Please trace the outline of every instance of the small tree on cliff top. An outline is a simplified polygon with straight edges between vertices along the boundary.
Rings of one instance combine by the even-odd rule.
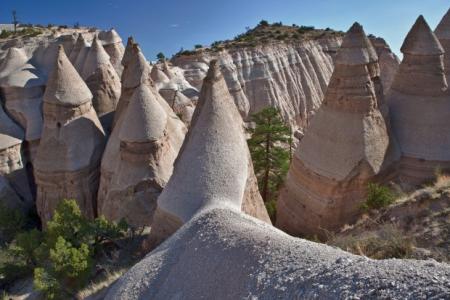
[[[290,157],[291,131],[289,127],[285,125],[278,110],[272,107],[268,107],[253,115],[251,120],[255,123],[255,127],[247,130],[252,135],[248,143],[261,195],[272,218],[274,217],[274,206],[279,188],[283,182],[289,167]]]

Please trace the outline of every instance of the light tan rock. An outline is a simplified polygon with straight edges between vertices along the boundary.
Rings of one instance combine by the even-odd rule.
[[[76,60],[82,49],[89,46],[86,42],[84,38],[82,33],[81,32],[78,36],[74,46],[68,57],[72,64],[75,64]]]
[[[35,161],[35,176],[37,188],[37,195],[36,204],[38,213],[44,225],[51,217],[58,203],[64,199],[75,199],[84,215],[90,218],[96,217],[96,199],[99,177],[99,167],[105,141],[105,134],[92,104],[92,94],[64,53],[63,47],[59,46],[58,54],[54,69],[50,75],[45,92],[43,109],[44,115],[44,122],[41,140]]]
[[[247,213],[258,213],[253,216],[270,223],[269,219],[260,195],[246,193],[248,180],[250,171],[249,152],[243,132],[242,120],[229,93],[225,82],[216,61],[212,61],[202,89],[200,99],[192,120],[192,126],[185,140],[175,163],[174,172],[166,187],[158,199],[149,244],[149,248],[165,239],[196,214],[203,210],[208,208],[225,206],[239,211],[243,208],[258,207]],[[253,196],[253,198],[243,198],[246,196]]]
[[[359,24],[355,23],[347,33],[335,59],[335,67],[322,105],[315,115],[296,151],[286,181],[286,185],[280,195],[277,205],[277,227],[295,235],[306,234],[323,236],[326,231],[338,230],[342,225],[356,220],[362,203],[365,199],[367,183],[376,180],[376,177],[386,169],[389,141],[388,130],[383,116],[378,108],[376,87],[372,78],[379,74],[378,58],[372,45]]]
[[[0,78],[6,77],[8,75],[12,72],[25,65],[28,60],[27,56],[23,48],[18,48],[12,47],[8,49],[8,50],[5,57],[0,65]]]
[[[450,124],[449,120],[450,112],[450,95],[444,72],[444,65],[443,61],[444,51],[438,40],[429,27],[424,18],[420,16],[406,37],[401,49],[404,55],[403,59],[388,95],[387,102],[390,108],[392,128],[401,148],[402,156],[399,167],[400,177],[403,182],[415,184],[434,178],[437,169],[450,170]]]
[[[155,100],[165,113],[167,117],[167,123],[166,127],[167,135],[167,141],[163,148],[170,149],[165,159],[171,160],[171,150],[178,152],[180,148],[187,130],[185,126],[154,88],[150,76],[151,71],[150,67],[137,44],[132,44],[133,40],[129,40],[129,46],[124,56],[124,70],[122,74],[122,92],[116,112],[114,126],[106,147],[102,160],[101,169],[101,178],[98,196],[98,202],[99,212],[116,219],[116,215],[112,210],[114,204],[108,205],[108,196],[113,189],[121,189],[122,185],[114,183],[121,176],[118,173],[121,163],[121,132],[129,129],[122,129],[130,127],[126,124],[130,122],[125,120],[130,102],[136,90],[142,85],[146,86],[149,90],[151,94],[151,98]],[[155,181],[162,183],[168,178],[163,174],[159,174],[162,178],[155,178]],[[123,207],[121,213],[117,212],[117,215],[126,216],[126,207]],[[128,119],[133,117],[129,114]],[[159,107],[156,104],[152,107]],[[133,110],[137,110],[135,105]],[[134,133],[129,133],[130,137]],[[147,221],[151,222],[151,218]],[[144,128],[139,129],[144,131]]]
[[[42,100],[45,87],[45,83],[43,75],[31,64],[25,64],[14,71],[9,73],[9,75],[0,79],[0,94],[4,100],[6,110],[13,119],[25,129],[25,140],[27,143],[25,146],[25,156],[32,162],[34,159],[41,135],[43,119],[42,118]]]
[[[78,38],[82,40],[78,42],[80,44],[76,46],[80,48],[78,51],[80,51],[79,52],[75,59],[73,63],[73,65],[77,71],[81,74],[83,71],[84,64],[87,56],[90,50],[90,44],[86,41],[82,35]]]
[[[124,53],[125,49],[122,43],[122,40],[116,31],[113,28],[108,31],[101,31],[99,34],[99,38],[102,42],[104,48],[110,57],[111,63],[116,71],[120,76],[123,70],[122,60]]]
[[[106,132],[110,132],[113,120],[114,113],[121,94],[121,85],[119,76],[112,65],[109,56],[103,48],[99,40],[95,37],[88,53],[86,57],[81,75],[84,80],[91,91],[93,95],[92,103]]]
[[[105,199],[98,208],[99,214],[103,215],[109,220],[119,221],[123,217],[131,226],[147,226],[151,225],[156,204],[156,200],[172,174],[173,163],[178,153],[182,140],[173,145],[169,138],[170,132],[168,126],[168,116],[148,86],[141,84],[135,91],[123,116],[123,123],[119,129],[120,153],[119,161],[111,179],[110,187]]]

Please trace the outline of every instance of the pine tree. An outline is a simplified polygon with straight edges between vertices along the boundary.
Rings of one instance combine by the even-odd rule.
[[[274,217],[274,206],[279,188],[283,182],[288,170],[290,161],[291,131],[289,127],[284,124],[279,112],[276,108],[268,107],[253,115],[252,120],[255,124],[254,128],[247,129],[251,136],[248,143],[261,195],[272,218]]]

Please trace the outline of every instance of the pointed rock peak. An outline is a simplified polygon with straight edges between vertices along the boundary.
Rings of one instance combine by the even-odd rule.
[[[89,101],[92,99],[92,95],[89,89],[78,73],[68,59],[65,53],[62,45],[59,45],[57,59],[54,68],[50,74],[44,96],[44,101],[50,103],[65,106],[76,107]]]
[[[21,143],[24,138],[24,133],[22,129],[11,119],[7,115],[4,111],[2,106],[0,104],[0,150],[2,150]]]
[[[135,42],[133,37],[131,36],[130,36],[127,41],[127,44],[124,53],[121,63],[124,66],[128,65],[130,58],[132,55],[133,48],[136,43]]]
[[[116,32],[114,28],[111,28],[111,29],[107,31],[103,31],[99,33],[99,37],[103,42],[104,45],[106,45],[118,43],[122,42],[122,40],[118,33]]]
[[[0,78],[6,76],[10,73],[24,65],[28,60],[25,52],[22,48],[18,48],[12,47],[8,49],[7,53],[0,66]]]
[[[136,87],[142,83],[148,82],[150,80],[151,82],[150,75],[151,71],[148,63],[141,51],[138,44],[134,44],[130,53],[128,64],[128,69],[125,74],[125,78],[123,80],[123,86],[126,88],[132,88]]]
[[[0,87],[13,87],[28,88],[40,86],[45,86],[46,83],[43,75],[39,71],[36,67],[28,63],[11,72],[5,77],[0,77]]]
[[[175,76],[174,75],[170,69],[168,65],[167,60],[164,60],[163,63],[163,71],[167,76],[170,80],[171,79]]]
[[[376,62],[378,59],[376,52],[372,44],[366,35],[362,27],[359,23],[355,22],[347,32],[344,38],[336,58],[336,64],[351,65],[368,64],[366,63]]]
[[[160,105],[154,95],[146,85],[141,84],[134,92],[127,109],[125,113],[123,125],[120,130],[119,137],[120,140],[126,142],[142,143],[146,142],[155,141],[161,138],[164,134],[167,123],[167,115],[163,108]]]
[[[435,34],[440,40],[443,39],[450,39],[450,8],[445,15],[443,17],[440,22],[437,26],[435,30]]]
[[[210,62],[209,69],[205,78],[206,81],[215,81],[219,80],[222,76],[222,74],[220,70],[220,66],[218,60],[215,59]]]
[[[79,33],[81,34],[78,34],[78,37],[76,42],[75,47],[79,47],[79,48],[83,47],[87,45],[86,41],[83,35],[83,34]]]
[[[170,80],[165,73],[161,70],[159,68],[156,64],[152,67],[151,74],[151,79],[157,83],[162,83],[170,81]]]
[[[98,68],[102,65],[106,65],[110,64],[110,58],[109,56],[96,36],[95,36],[90,49],[83,65],[82,76],[85,80],[94,73],[95,73]]]
[[[401,52],[405,54],[416,55],[440,55],[444,53],[444,51],[439,41],[436,36],[432,31],[426,21],[421,14],[417,19],[415,23],[407,35],[401,48]]]

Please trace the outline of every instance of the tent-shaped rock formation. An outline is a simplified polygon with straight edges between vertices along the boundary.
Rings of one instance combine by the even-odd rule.
[[[105,134],[92,104],[92,94],[66,56],[62,47],[59,46],[58,54],[54,69],[50,75],[44,97],[43,111],[44,115],[44,124],[40,143],[34,165],[35,177],[37,188],[36,206],[39,215],[44,225],[50,219],[58,203],[64,199],[75,199],[84,215],[90,218],[96,217],[96,199],[99,177],[99,167],[105,141]]]
[[[120,97],[121,89],[121,85],[119,76],[112,65],[109,56],[103,48],[99,40],[95,37],[85,60],[82,72],[82,76],[93,95],[92,102],[105,130],[109,133],[113,120],[113,115]]]
[[[404,57],[387,97],[387,101],[390,111],[392,128],[401,149],[402,157],[399,166],[400,177],[402,181],[411,184],[416,184],[434,178],[436,169],[450,170],[450,95],[447,82],[445,77],[443,59],[444,51],[438,40],[429,27],[424,18],[420,16],[408,34],[401,48]]]
[[[104,48],[110,57],[111,63],[118,74],[121,75],[122,71],[123,71],[122,58],[124,54],[124,47],[122,43],[122,40],[118,34],[113,28],[108,31],[103,31],[99,33],[99,38],[102,42]]]
[[[280,196],[277,206],[277,227],[295,235],[304,234],[324,235],[324,230],[338,230],[342,225],[356,220],[361,204],[365,200],[367,183],[373,180],[385,169],[389,138],[384,118],[378,108],[376,85],[373,80],[373,73],[379,72],[378,60],[375,50],[359,24],[355,23],[347,33],[335,59],[335,67],[322,105],[314,117],[296,151],[288,174],[285,187]]]
[[[122,92],[116,112],[114,126],[106,147],[102,160],[101,169],[101,178],[98,199],[99,214],[103,214],[108,217],[115,219],[115,215],[113,212],[113,204],[109,204],[108,196],[110,192],[119,188],[114,182],[120,177],[117,173],[120,167],[122,154],[121,144],[126,145],[126,140],[122,140],[125,134],[120,134],[121,132],[129,129],[129,123],[133,113],[128,114],[129,103],[132,99],[137,89],[142,89],[141,85],[145,85],[152,96],[150,98],[158,102],[153,107],[159,105],[166,115],[167,121],[166,129],[167,135],[167,144],[162,148],[167,149],[172,149],[177,153],[181,146],[186,132],[186,127],[157,92],[152,85],[150,77],[150,67],[138,46],[130,39],[123,59],[124,69],[122,76]],[[165,182],[168,178],[165,173],[161,178],[154,177],[156,182]],[[126,208],[123,208],[123,212],[119,212],[121,216],[125,216]],[[172,159],[170,153],[166,153],[168,161]],[[138,131],[142,132],[146,128],[140,128]],[[134,111],[138,110],[134,103]],[[134,133],[128,132],[130,136]],[[123,150],[128,151],[129,147]],[[128,121],[125,120],[127,115]]]
[[[243,131],[242,120],[229,93],[225,82],[216,61],[212,61],[207,76],[204,81],[199,102],[192,121],[192,126],[185,140],[175,164],[174,172],[166,187],[158,199],[149,243],[151,247],[165,239],[190,219],[203,208],[220,207],[226,206],[241,212],[241,208],[247,213],[269,223],[270,221],[259,193],[247,193],[251,189],[246,185],[250,182],[254,184],[257,191],[256,182],[249,181],[249,175],[253,173],[250,157]]]
[[[172,174],[173,164],[178,153],[181,141],[173,146],[169,138],[168,117],[165,111],[158,102],[148,86],[141,84],[135,91],[124,114],[122,124],[119,129],[120,151],[120,156],[116,171],[112,175],[110,187],[108,193],[99,210],[99,214],[104,215],[107,219],[118,221],[124,217],[129,225],[137,226],[151,225],[157,198],[163,189]]]

